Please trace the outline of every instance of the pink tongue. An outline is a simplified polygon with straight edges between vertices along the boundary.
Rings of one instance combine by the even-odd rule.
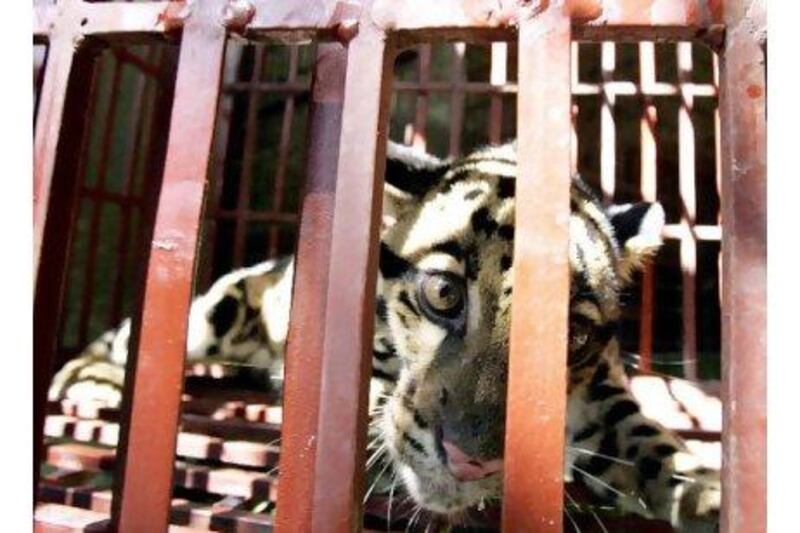
[[[448,467],[452,474],[458,479],[462,481],[469,481],[481,479],[501,470],[503,464],[501,459],[496,459],[488,461],[481,461],[473,458],[468,455],[451,442],[445,440],[442,443],[448,457]]]

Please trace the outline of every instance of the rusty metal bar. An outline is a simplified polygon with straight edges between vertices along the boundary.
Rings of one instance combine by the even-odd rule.
[[[330,259],[330,276],[327,294],[316,456],[312,525],[313,531],[353,531],[361,526],[367,415],[367,398],[370,378],[379,230],[387,128],[394,50],[393,44],[382,31],[373,25],[371,17],[365,14],[361,19],[357,36],[349,44],[337,181],[337,190],[347,192],[336,196]]]
[[[766,465],[767,461],[766,420],[767,240],[766,106],[766,9],[764,0],[749,1],[733,0],[728,3],[726,40],[721,72],[722,193],[721,204],[724,237],[722,241],[723,264],[722,339],[723,455],[723,503],[721,519],[722,531],[729,533],[757,533],[766,531]]]
[[[162,531],[167,527],[185,353],[187,319],[192,290],[192,282],[217,106],[226,38],[225,29],[218,19],[226,0],[211,0],[195,4],[183,33],[166,160],[149,257],[140,317],[135,317],[131,340],[131,356],[127,366],[124,408],[121,418],[120,458],[115,483],[112,519],[119,531]]]
[[[516,193],[518,198],[536,198],[537,202],[516,202],[516,238],[514,245],[514,287],[511,323],[503,503],[503,529],[509,531],[562,532],[564,431],[566,403],[567,304],[569,293],[568,238],[570,174],[571,54],[570,20],[563,5],[553,3],[539,16],[522,22],[519,37],[519,80],[518,119],[519,173]],[[530,435],[537,435],[536,446],[531,446]]]
[[[642,103],[643,107],[640,122],[640,193],[644,201],[655,202],[657,195],[657,146],[656,139],[657,117],[657,109],[651,98],[645,97]],[[639,343],[639,370],[648,371],[652,368],[653,334],[653,324],[655,269],[654,264],[649,264],[644,267],[642,276]],[[639,56],[640,86],[644,88],[656,84],[655,46],[654,42],[644,42],[639,44]]]
[[[724,16],[724,3],[720,0],[674,0],[667,9],[660,8],[658,0],[631,2],[627,0],[584,0],[574,3],[572,15],[575,38],[583,40],[651,39],[662,38],[689,40],[721,30]],[[375,7],[373,20],[381,30],[403,32],[420,41],[436,36],[451,38],[510,38],[512,34],[504,25],[515,24],[540,8],[538,3],[520,3],[510,0],[502,0],[500,9],[495,8],[496,2],[476,2],[472,0],[439,0],[433,5],[427,0],[409,0],[401,4],[390,0],[380,0]],[[75,1],[81,35],[102,37],[106,41],[123,38],[133,42],[177,29],[183,24],[186,2],[175,2],[99,3]],[[286,38],[304,40],[310,37],[334,38],[342,24],[357,20],[362,7],[355,0],[332,2],[328,0],[306,0],[302,10],[289,0],[251,0],[256,12],[243,34],[249,38],[256,38],[263,33],[277,33]],[[34,6],[34,37],[39,40],[47,39],[59,14],[57,6]]]
[[[324,349],[326,300],[329,289],[328,270],[335,199],[336,180],[347,50],[340,44],[322,44],[318,46],[312,84],[308,126],[307,169],[298,242],[292,310],[286,359],[283,401],[282,453],[280,460],[280,478],[276,524],[278,532],[310,531],[312,520],[312,508],[315,489],[315,463],[321,375],[322,369],[319,355]]]
[[[694,382],[697,378],[696,292],[697,244],[691,231],[686,231],[680,240],[680,258],[682,277],[682,352],[684,377]],[[678,112],[679,162],[679,183],[681,214],[681,225],[688,229],[696,223],[695,132],[691,114],[693,109],[693,96],[683,94]],[[677,44],[678,81],[683,83],[690,78],[692,67],[692,43],[682,42]]]
[[[80,159],[85,150],[85,132],[88,126],[86,111],[92,90],[96,51],[89,49],[75,50],[66,39],[59,37],[51,44],[51,53],[44,77],[40,115],[37,123],[34,159],[34,323],[36,327],[33,346],[34,381],[33,462],[34,496],[38,485],[40,465],[43,454],[43,430],[46,408],[46,399],[57,351],[58,331],[68,267],[69,248],[73,236],[78,206],[78,191],[80,179]],[[67,124],[70,128],[70,135],[61,135]]]

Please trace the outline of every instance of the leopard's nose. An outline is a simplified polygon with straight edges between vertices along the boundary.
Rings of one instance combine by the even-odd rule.
[[[447,457],[447,467],[456,479],[463,481],[472,481],[482,479],[490,475],[501,471],[503,464],[502,459],[483,460],[469,456],[453,443],[447,440],[443,440],[442,445]]]

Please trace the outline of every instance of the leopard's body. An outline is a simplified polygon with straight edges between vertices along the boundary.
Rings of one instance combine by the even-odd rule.
[[[505,399],[512,286],[516,156],[514,144],[481,150],[455,161],[443,161],[390,144],[387,165],[375,323],[373,373],[370,404],[378,444],[414,502],[435,513],[454,514],[488,499],[501,497]],[[664,213],[656,203],[603,207],[580,179],[575,178],[571,192],[569,263],[571,272],[566,442],[564,473],[624,510],[664,519],[684,530],[713,529],[719,504],[719,473],[704,469],[673,432],[644,417],[629,390],[615,334],[620,312],[620,295],[633,274],[659,246]],[[280,374],[288,324],[293,262],[287,259],[238,270],[219,280],[191,306],[188,359],[215,357],[256,363]],[[51,398],[98,396],[119,402],[129,325],[104,335],[58,374],[51,389]]]

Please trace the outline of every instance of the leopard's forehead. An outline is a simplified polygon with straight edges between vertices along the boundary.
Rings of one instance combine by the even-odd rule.
[[[494,291],[501,300],[511,293],[511,267],[513,263],[513,250],[516,178],[518,170],[514,144],[480,150],[452,162],[440,181],[411,209],[406,212],[383,236],[383,242],[396,254],[413,263],[435,265],[447,259],[430,257],[438,252],[457,249],[456,257],[464,255],[466,276],[504,290]],[[604,314],[613,320],[618,308],[619,277],[616,266],[620,254],[614,233],[604,209],[589,188],[579,178],[572,181],[570,200],[571,213],[569,225],[570,236],[569,259],[573,280],[573,292],[590,293]],[[478,276],[483,270],[488,275]]]

